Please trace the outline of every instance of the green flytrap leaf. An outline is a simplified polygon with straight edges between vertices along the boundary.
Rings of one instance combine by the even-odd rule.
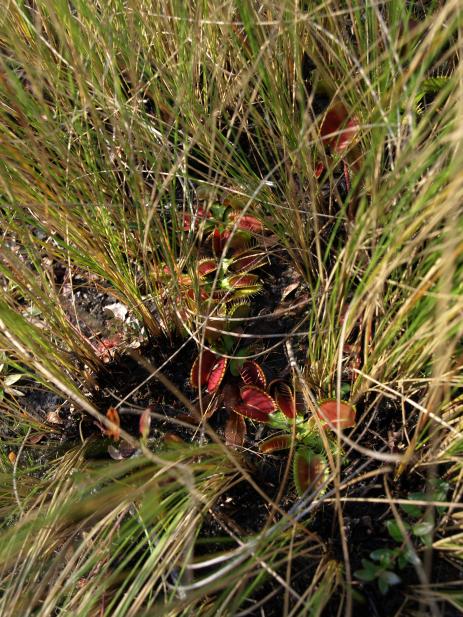
[[[230,371],[233,376],[238,377],[244,364],[247,360],[248,357],[252,355],[253,351],[251,347],[246,347],[241,349],[236,353],[234,358],[230,361]]]
[[[429,94],[435,95],[446,90],[451,85],[449,76],[441,75],[424,79],[421,83],[414,99],[415,107],[417,113],[422,114],[424,110],[420,104],[423,99]]]
[[[222,222],[224,221],[226,212],[229,210],[229,206],[223,205],[219,203],[215,203],[211,206],[210,210],[211,214],[214,219],[214,223]]]
[[[239,332],[243,325],[242,320],[246,319],[250,314],[251,306],[249,302],[245,300],[233,302],[227,310],[226,321],[226,329],[230,332]],[[224,337],[224,338],[229,338],[233,340],[233,345],[229,349],[231,354],[233,348],[236,344],[236,340],[231,337]]]
[[[228,317],[235,319],[242,319],[247,318],[250,314],[251,309],[251,305],[246,301],[236,302],[236,303],[232,304],[228,312]]]

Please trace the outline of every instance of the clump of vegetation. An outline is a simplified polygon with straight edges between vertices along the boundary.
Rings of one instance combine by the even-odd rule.
[[[461,37],[463,13],[459,2],[400,3],[282,2],[131,2],[10,0],[0,19],[0,209],[2,241],[0,247],[0,613],[6,615],[235,615],[452,615],[461,610],[463,366]]]

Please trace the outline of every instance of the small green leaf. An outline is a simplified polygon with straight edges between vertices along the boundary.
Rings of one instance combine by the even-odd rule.
[[[388,592],[389,588],[388,582],[380,578],[378,580],[378,586],[380,591],[382,595],[384,595]]]
[[[357,604],[364,605],[366,604],[366,600],[365,598],[359,591],[355,589],[351,589],[352,597],[356,605]]]
[[[381,573],[378,579],[378,586],[382,594],[385,595],[389,589],[389,587],[400,583],[401,581],[400,577],[392,571],[385,571]]]
[[[435,501],[445,501],[449,490],[450,484],[442,480],[437,480],[436,484],[436,488],[433,497]],[[446,510],[446,506],[438,506],[436,509],[438,513],[442,515]]]
[[[377,574],[376,569],[363,568],[365,569],[356,570],[358,571],[354,572],[354,576],[358,579],[365,582],[370,582],[374,580],[377,578]]]
[[[400,554],[397,560],[397,564],[400,570],[404,569],[408,564],[409,563],[405,555],[404,554]]]
[[[408,504],[401,504],[400,506],[402,510],[412,517],[417,518],[421,517],[423,514],[423,508],[413,504],[412,502]],[[409,493],[408,497],[411,501],[416,500],[426,500],[426,496],[422,493]]]
[[[449,483],[443,480],[437,480],[435,493],[434,493],[436,502],[437,501],[441,501],[445,500],[449,489]]]
[[[382,566],[386,567],[390,565],[396,556],[394,549],[382,548],[383,549],[378,549],[370,553],[370,557],[375,561],[380,562]]]
[[[433,542],[433,536],[430,532],[430,534],[428,534],[421,536],[420,537],[421,542],[427,547],[431,547]]]
[[[412,550],[407,547],[403,552],[403,556],[407,563],[415,566],[420,564],[420,559],[414,550]]]
[[[417,523],[412,527],[412,534],[418,537],[422,537],[428,535],[432,532],[433,528],[433,524],[431,522],[427,521],[424,521]]]
[[[427,494],[423,492],[408,493],[408,498],[412,501],[445,501],[448,492],[449,484],[442,480],[437,480],[435,488],[431,494]],[[406,513],[415,518],[420,518],[423,514],[424,510],[424,506],[416,506],[412,503],[400,506]],[[438,507],[437,511],[441,513],[445,511],[445,507]]]
[[[390,586],[399,584],[401,581],[400,577],[394,572],[392,571],[386,570],[381,574],[380,578],[386,581],[389,586],[390,584]]]
[[[404,536],[399,526],[396,521],[392,520],[388,520],[386,523],[386,527],[391,537],[398,542],[403,542]],[[406,531],[411,527],[406,523],[404,521],[403,525]]]
[[[345,382],[341,384],[341,391],[340,389],[341,394],[341,398],[345,400],[350,398],[351,391],[352,387],[350,383],[349,382]]]

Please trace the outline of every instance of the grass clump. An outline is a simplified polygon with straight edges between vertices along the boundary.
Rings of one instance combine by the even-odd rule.
[[[0,353],[1,459],[0,603],[4,615],[257,615],[412,614],[449,615],[463,604],[456,582],[461,578],[463,260],[461,7],[459,2],[400,3],[286,2],[130,2],[11,0],[0,19],[0,217]]]

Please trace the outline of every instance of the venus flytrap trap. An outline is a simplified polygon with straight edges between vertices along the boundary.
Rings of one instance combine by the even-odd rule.
[[[350,190],[351,183],[349,166],[359,169],[359,153],[355,151],[355,144],[358,140],[359,126],[359,122],[358,117],[349,113],[344,104],[340,101],[333,100],[327,110],[323,118],[320,128],[320,134],[322,143],[325,147],[326,153],[335,162],[342,161],[343,173],[347,190]],[[325,170],[325,164],[319,160],[315,167],[315,175],[318,179]]]
[[[139,426],[140,442],[144,445],[146,445],[150,431],[151,423],[151,409],[152,408],[148,407],[141,413],[139,421]]]
[[[422,103],[429,96],[435,99],[440,97],[443,103],[450,92],[451,86],[451,80],[450,76],[444,75],[438,75],[440,76],[430,77],[422,81],[415,96],[414,101],[415,110],[418,115],[423,115],[425,107]]]

